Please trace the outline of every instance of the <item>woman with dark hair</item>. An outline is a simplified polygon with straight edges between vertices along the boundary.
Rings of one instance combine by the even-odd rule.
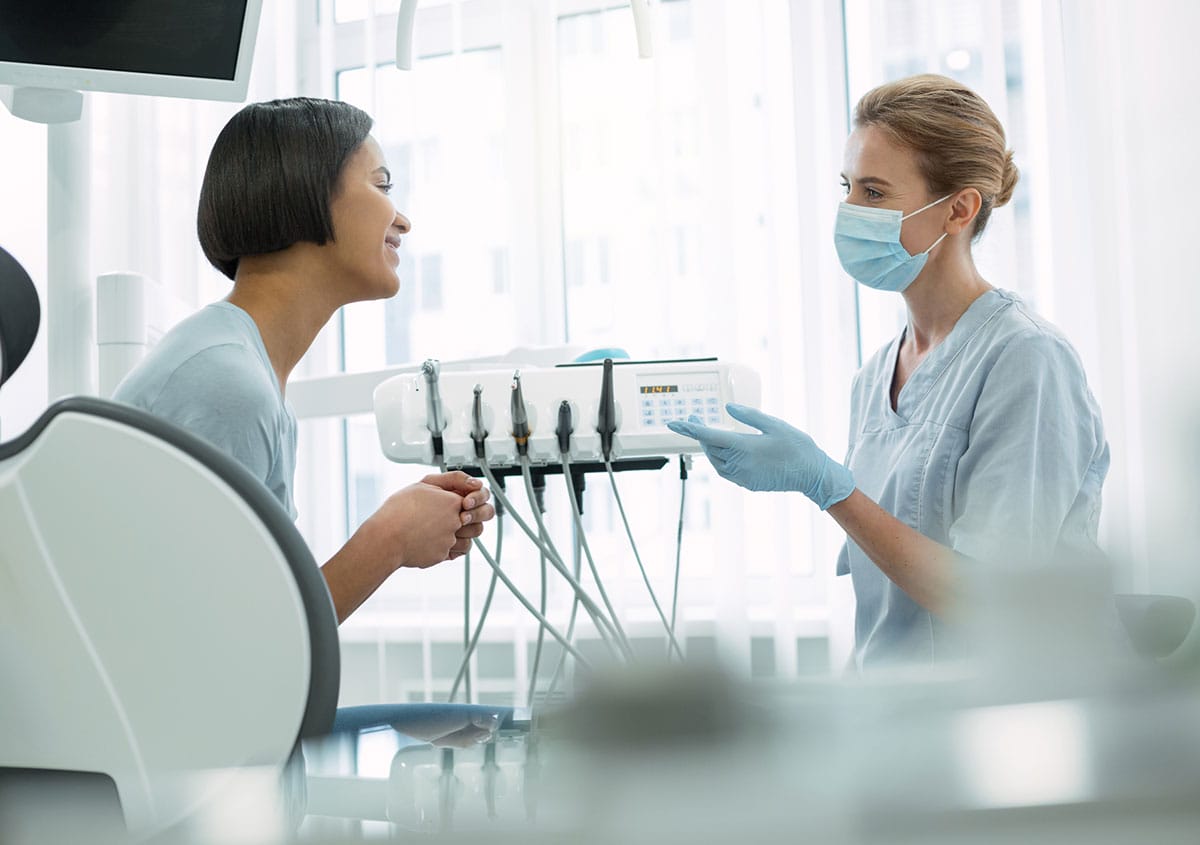
[[[861,285],[902,294],[909,314],[906,328],[862,366],[852,385],[850,445],[845,465],[833,461],[804,432],[754,409],[729,406],[730,415],[762,432],[748,434],[705,428],[698,420],[668,424],[678,433],[697,438],[719,474],[751,490],[801,491],[837,521],[848,537],[838,561],[838,573],[852,575],[856,600],[856,663],[861,668],[899,662],[925,662],[959,655],[946,615],[959,593],[964,573],[981,565],[1017,566],[1096,556],[1101,489],[1110,461],[1099,409],[1089,389],[1080,360],[1068,340],[1013,293],[993,287],[973,264],[972,243],[982,234],[992,210],[1009,202],[1019,177],[1001,123],[975,92],[945,76],[921,75],[878,86],[859,100],[845,151],[842,179],[847,195],[838,212],[833,240],[844,270]]]
[[[146,410],[206,438],[243,463],[295,518],[293,488],[296,453],[296,419],[284,396],[289,375],[337,309],[351,302],[392,297],[398,290],[398,246],[411,225],[389,200],[390,176],[380,146],[369,134],[373,122],[364,112],[346,103],[308,98],[297,98],[247,105],[228,122],[214,143],[201,189],[197,231],[206,258],[234,283],[229,295],[176,325],[117,389],[114,398]],[[494,513],[488,490],[463,472],[432,475],[390,496],[322,568],[340,623],[399,567],[425,568],[464,554]]]

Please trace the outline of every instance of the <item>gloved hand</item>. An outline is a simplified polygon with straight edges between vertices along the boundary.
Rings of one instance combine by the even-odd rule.
[[[711,463],[721,476],[745,488],[755,491],[801,491],[824,510],[848,497],[856,486],[848,469],[828,457],[808,435],[783,421],[752,408],[731,403],[725,407],[732,418],[759,430],[761,434],[738,433],[707,427],[694,415],[687,422],[673,421],[666,424],[673,432],[697,439]]]

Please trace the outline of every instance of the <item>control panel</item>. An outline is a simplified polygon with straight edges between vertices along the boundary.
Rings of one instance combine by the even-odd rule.
[[[706,372],[667,374],[666,379],[661,375],[639,376],[637,380],[641,428],[661,428],[670,420],[685,420],[692,414],[708,425],[718,426],[725,422],[724,407],[721,396],[719,373],[715,370]]]

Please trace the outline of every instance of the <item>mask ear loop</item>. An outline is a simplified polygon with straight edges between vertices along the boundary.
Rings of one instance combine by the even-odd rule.
[[[953,196],[953,194],[950,194],[932,202],[921,208],[901,217],[901,221],[905,220],[922,212],[927,209],[936,205]]]
[[[938,199],[915,211],[901,217],[901,222],[929,208],[942,202],[954,194],[950,194]],[[926,250],[919,254],[929,255],[936,246],[947,236],[948,232],[943,232],[941,236]]]
[[[947,232],[943,232],[941,236],[926,250],[924,251],[923,255],[929,255],[932,251],[948,234]]]

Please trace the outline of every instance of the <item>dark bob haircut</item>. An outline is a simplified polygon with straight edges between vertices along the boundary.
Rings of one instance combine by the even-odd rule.
[[[366,140],[373,121],[364,111],[343,102],[301,97],[249,104],[234,115],[219,134],[211,151],[201,189],[197,223],[199,241],[207,259],[227,277],[234,280],[240,257],[275,252],[302,241],[322,245],[333,238],[330,207],[345,160]]]

